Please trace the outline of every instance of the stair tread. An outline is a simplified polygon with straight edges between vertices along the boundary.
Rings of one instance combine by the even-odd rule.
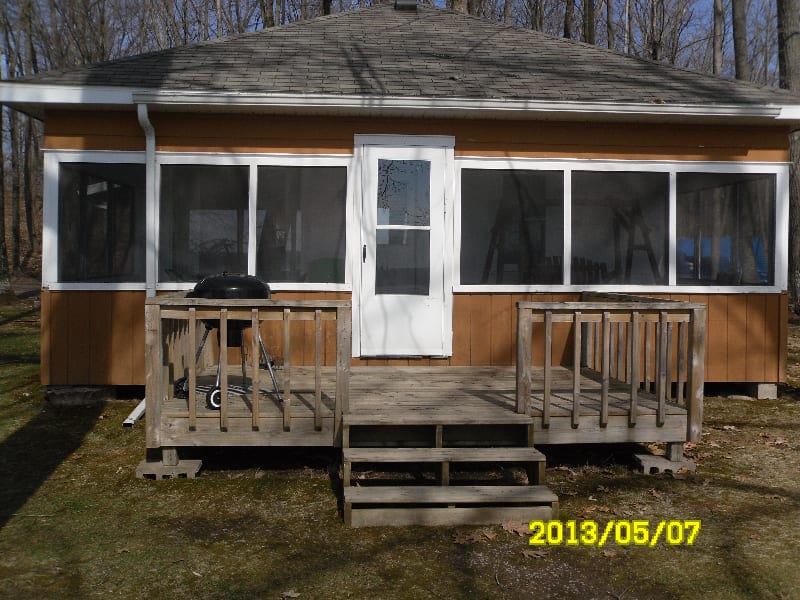
[[[354,462],[440,462],[444,461],[457,462],[542,462],[546,460],[545,456],[535,448],[529,447],[495,447],[475,448],[471,447],[461,448],[390,448],[360,447],[343,449],[344,460]]]
[[[557,502],[558,498],[548,487],[540,485],[527,486],[523,485],[510,486],[394,486],[344,487],[344,498],[346,503],[381,504],[422,503],[550,503]]]

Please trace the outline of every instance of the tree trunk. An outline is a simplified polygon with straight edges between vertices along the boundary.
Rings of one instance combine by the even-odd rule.
[[[714,0],[713,15],[713,38],[712,42],[713,54],[712,67],[714,75],[720,75],[722,71],[723,36],[724,30],[724,9],[723,0]]]
[[[568,39],[572,38],[573,25],[574,17],[574,0],[567,0],[565,7],[564,25],[563,32],[563,37]]]
[[[595,44],[595,5],[594,0],[583,0],[583,41],[590,44]]]
[[[544,29],[544,8],[543,4],[544,0],[529,0],[530,4],[531,22],[531,29],[542,32]],[[513,0],[506,0],[506,6],[511,4]]]
[[[751,70],[748,52],[747,36],[748,32],[747,27],[747,4],[746,0],[732,0],[733,28],[734,53],[735,63],[735,75],[737,79],[749,81],[751,77]]]
[[[779,71],[781,87],[797,93],[800,88],[800,0],[778,0],[777,9]],[[800,129],[790,133],[790,195],[789,220],[789,300],[795,312],[800,312]]]
[[[607,46],[609,49],[613,49],[615,45],[615,36],[614,17],[613,0],[606,0],[606,12]]]
[[[0,143],[0,281],[7,281],[9,273],[8,252],[6,241],[6,195],[5,150],[5,143]],[[5,118],[6,107],[0,107],[0,140],[5,140]]]

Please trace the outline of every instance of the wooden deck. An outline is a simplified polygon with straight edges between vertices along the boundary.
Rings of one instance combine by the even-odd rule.
[[[533,367],[530,415],[516,413],[515,369],[510,367],[353,367],[350,374],[349,408],[344,415],[344,425],[373,426],[437,426],[507,425],[532,426],[534,444],[610,443],[615,442],[684,442],[686,434],[686,409],[666,402],[664,424],[657,425],[658,404],[654,393],[639,392],[635,424],[631,424],[627,383],[612,381],[609,387],[607,425],[600,425],[602,383],[592,376],[582,376],[578,427],[572,427],[573,393],[572,369],[553,368],[549,426],[543,424],[543,371]],[[258,429],[254,430],[252,420],[252,394],[248,386],[242,387],[241,374],[237,375],[235,367],[229,367],[229,399],[223,428],[221,411],[206,407],[204,390],[214,381],[210,374],[200,374],[195,398],[196,424],[193,430],[189,428],[189,400],[172,396],[162,408],[163,444],[171,446],[234,445],[336,445],[333,436],[336,393],[322,393],[319,424],[315,427],[315,379],[313,367],[293,367],[291,372],[290,431],[285,431],[283,408],[273,390],[262,383],[270,379],[264,370],[260,375],[261,387]],[[335,368],[322,368],[322,390],[335,390]],[[279,369],[275,371],[281,388],[283,372]]]

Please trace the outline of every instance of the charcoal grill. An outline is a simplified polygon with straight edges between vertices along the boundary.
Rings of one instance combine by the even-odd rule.
[[[223,272],[223,273],[206,277],[202,280],[186,296],[190,298],[223,299],[271,299],[271,291],[268,284],[253,276]],[[243,331],[251,327],[251,321],[235,320],[227,320],[227,347],[240,347],[243,387],[246,381],[246,363]],[[205,392],[208,407],[215,410],[221,408],[221,356],[218,356],[215,384]],[[260,330],[256,332],[263,362],[259,365],[268,370],[278,401],[283,403],[272,365],[272,360],[267,351]],[[218,342],[220,334],[220,320],[204,319],[205,330],[195,357],[195,365],[199,360],[210,332],[216,329]],[[183,393],[188,395],[188,384],[184,378],[176,382],[176,391],[180,388]]]

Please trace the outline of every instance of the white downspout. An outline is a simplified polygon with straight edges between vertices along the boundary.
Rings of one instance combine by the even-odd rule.
[[[145,189],[146,209],[146,296],[151,297],[155,296],[157,276],[158,225],[156,195],[156,161],[155,157],[156,145],[155,130],[149,119],[147,104],[141,103],[137,105],[138,121],[145,134],[146,168],[146,185]]]

